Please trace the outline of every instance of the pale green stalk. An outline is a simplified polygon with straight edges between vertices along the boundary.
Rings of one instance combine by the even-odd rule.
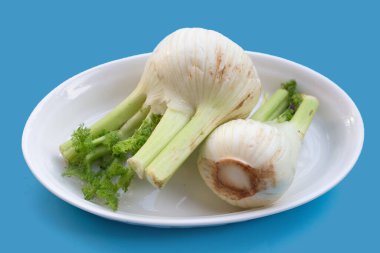
[[[303,99],[299,107],[294,115],[290,121],[291,123],[295,124],[297,131],[297,132],[301,137],[302,138],[304,137],[308,128],[311,123],[314,116],[319,106],[319,102],[315,97],[308,95],[304,95],[303,93],[302,97]]]
[[[141,124],[148,114],[149,112],[149,108],[144,108],[140,110],[131,118],[119,129],[117,133],[121,141],[131,136],[134,132]],[[93,160],[98,158],[111,152],[105,147],[96,147],[95,150],[90,153],[87,160]],[[75,158],[76,153],[74,148],[72,147],[62,152],[62,154],[65,158],[65,159],[69,161]],[[96,146],[102,144],[106,137],[102,136],[92,141],[92,144]]]
[[[141,124],[143,121],[147,116],[149,112],[149,108],[143,108],[140,110],[122,126],[117,132],[118,135],[121,140],[123,140],[131,136],[134,132]],[[101,144],[105,141],[106,137],[107,136],[102,136],[97,138],[92,141],[92,144],[96,145]]]
[[[279,89],[254,113],[251,117],[251,119],[254,120],[263,122],[276,118],[275,115],[277,115],[277,116],[283,112],[286,108],[288,104],[288,91],[284,89]]]
[[[96,160],[107,155],[107,154],[111,154],[111,153],[108,147],[104,146],[99,146],[94,149],[96,150],[94,150],[85,157],[87,163],[90,164]]]
[[[267,121],[271,121],[276,119],[278,117],[288,108],[289,104],[288,99],[282,99],[284,100],[280,101],[278,105],[267,120]]]
[[[185,125],[189,122],[191,115],[178,111],[168,108],[159,123],[150,136],[147,141],[135,155],[128,160],[129,166],[134,169],[137,174],[140,178],[144,178],[144,170],[149,164],[159,153],[173,138]]]
[[[110,131],[117,130],[130,118],[140,109],[146,99],[146,95],[139,90],[141,89],[136,89],[125,99],[117,106],[110,112],[91,126],[91,134],[96,135],[100,134],[103,130]],[[72,147],[71,139],[61,145],[60,148],[61,153],[62,153]]]
[[[164,186],[178,168],[194,150],[218,125],[218,118],[221,112],[211,107],[200,107],[196,113],[188,123],[152,161],[145,170],[145,175],[152,184],[160,188]],[[207,124],[204,122],[210,122]]]

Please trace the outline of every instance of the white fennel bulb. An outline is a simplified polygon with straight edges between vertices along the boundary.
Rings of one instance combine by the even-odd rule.
[[[127,161],[129,166],[135,170],[140,177],[146,177],[154,186],[161,187],[167,182],[177,169],[192,152],[204,139],[215,128],[226,121],[247,116],[253,106],[257,103],[261,90],[261,84],[254,66],[248,55],[234,42],[217,32],[198,28],[187,28],[178,30],[168,36],[160,42],[148,60],[142,79],[146,82],[154,82],[154,86],[162,88],[164,101],[166,109],[161,120],[147,141],[135,155]]]
[[[302,101],[291,120],[279,123],[275,118],[282,118],[289,103],[289,93],[284,89],[280,89],[253,115],[253,119],[241,120],[234,120],[226,123],[217,128],[207,139],[201,149],[198,161],[199,172],[210,189],[222,199],[233,205],[245,208],[264,206],[272,203],[280,198],[290,186],[294,177],[297,160],[303,137],[318,107],[318,102],[314,97],[302,95]]]

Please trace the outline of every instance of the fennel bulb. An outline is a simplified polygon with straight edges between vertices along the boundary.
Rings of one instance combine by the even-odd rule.
[[[233,205],[245,208],[259,207],[272,203],[281,197],[291,184],[295,174],[295,167],[303,138],[318,107],[318,100],[312,96],[302,95],[302,101],[297,109],[289,105],[289,92],[285,89],[279,89],[250,119],[244,120],[239,119],[228,122],[217,128],[208,138],[202,147],[198,161],[198,168],[203,179],[211,190],[222,199]],[[288,115],[292,116],[290,121],[283,121]],[[290,94],[294,98],[298,95]]]
[[[167,36],[155,49],[146,66],[146,71],[155,76],[156,85],[162,87],[165,102],[167,108],[160,122],[146,143],[128,162],[129,166],[135,170],[140,177],[146,177],[154,186],[163,187],[177,169],[192,152],[204,139],[207,135],[219,125],[229,120],[247,116],[253,106],[257,103],[261,89],[261,84],[252,61],[239,46],[221,34],[214,31],[197,28],[181,29]]]

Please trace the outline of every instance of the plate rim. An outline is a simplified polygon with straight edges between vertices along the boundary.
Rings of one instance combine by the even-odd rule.
[[[38,169],[33,168],[26,150],[30,126],[34,120],[40,109],[50,98],[65,87],[74,80],[90,73],[110,64],[114,64],[123,61],[128,61],[149,56],[152,53],[145,53],[122,58],[101,64],[83,71],[64,81],[48,93],[35,107],[29,116],[26,122],[23,130],[21,143],[23,156],[31,172],[43,186],[56,196],[66,202],[87,212],[112,220],[133,224],[160,227],[188,227],[211,226],[239,222],[264,217],[286,211],[312,201],[330,190],[341,182],[353,168],[359,157],[363,148],[365,131],[364,127],[364,123],[360,112],[356,105],[349,95],[333,81],[316,71],[303,65],[281,57],[259,52],[245,51],[248,55],[254,57],[258,56],[275,60],[300,69],[318,77],[329,83],[342,98],[350,104],[350,108],[357,119],[358,127],[358,144],[355,148],[350,160],[347,164],[334,179],[316,191],[283,205],[266,208],[251,210],[243,210],[239,212],[224,214],[189,217],[167,217],[148,215],[131,214],[115,212],[101,207],[91,202],[85,200],[77,201],[57,189],[38,173]]]

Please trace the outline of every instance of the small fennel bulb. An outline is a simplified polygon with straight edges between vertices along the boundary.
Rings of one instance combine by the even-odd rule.
[[[318,100],[312,96],[293,94],[295,89],[295,82],[290,82],[291,85],[285,85],[288,89],[278,89],[272,97],[261,106],[251,119],[243,120],[239,119],[228,122],[217,128],[207,139],[201,149],[198,161],[198,167],[202,177],[210,189],[218,196],[230,204],[244,208],[258,207],[270,204],[280,198],[292,183],[295,173],[295,167],[303,138],[318,107]],[[291,99],[298,99],[302,96],[298,109],[292,104]],[[290,121],[283,121],[290,118]]]

